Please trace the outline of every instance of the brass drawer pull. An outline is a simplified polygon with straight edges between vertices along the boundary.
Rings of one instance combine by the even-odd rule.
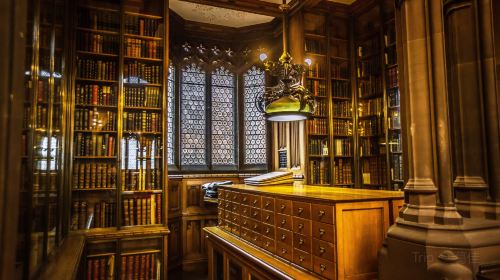
[[[318,215],[320,218],[325,215],[325,211],[321,210],[320,210],[318,214]]]
[[[304,210],[304,208],[300,207],[298,209],[298,213],[301,214]]]
[[[320,253],[323,254],[325,252],[325,248],[321,246],[319,248]]]
[[[265,218],[266,222],[267,221],[270,219],[270,215],[267,215]]]
[[[283,210],[284,210],[286,206],[283,204],[281,204],[280,209]]]
[[[247,201],[247,197],[245,197],[247,196],[243,197],[242,201],[245,202]]]
[[[303,229],[304,228],[304,224],[300,223],[298,226],[299,229]]]
[[[258,236],[254,236],[253,240],[256,241],[258,238]]]
[[[270,246],[270,242],[268,240],[264,245],[266,246],[264,247],[269,247]]]
[[[270,232],[270,228],[266,228],[265,233],[269,233]]]
[[[235,217],[234,216],[233,221],[236,221],[237,219],[237,217]]]
[[[235,206],[233,206],[233,211],[236,211],[237,207]]]
[[[323,229],[319,229],[319,235],[322,236],[324,235],[326,231]]]
[[[299,240],[299,244],[301,245],[305,242],[304,241],[301,237]]]
[[[256,229],[258,228],[258,225],[256,224],[254,224],[253,228]]]
[[[227,214],[226,213],[225,218],[228,218],[229,216],[229,214]]]
[[[320,271],[323,272],[326,270],[326,265],[322,264],[320,266]]]
[[[282,234],[281,239],[281,240],[285,240],[286,239],[286,235],[284,234]]]
[[[233,194],[233,198],[235,201],[237,197],[236,193],[234,196]]]
[[[245,232],[244,231],[243,236],[247,236],[247,232]]]
[[[288,251],[284,248],[282,248],[281,252],[284,254]]]
[[[247,213],[247,209],[245,208],[243,211],[243,213],[247,214],[245,213]]]
[[[243,225],[247,226],[245,225],[247,225],[247,221],[245,220],[243,223]]]
[[[257,216],[258,212],[256,212],[256,211],[252,213],[253,218],[254,217]]]
[[[270,205],[270,201],[267,201],[265,204],[265,208],[266,208]]]
[[[257,199],[254,199],[253,204],[256,205],[257,201]]]
[[[299,257],[299,261],[302,262],[303,262],[305,258],[303,257],[305,256],[300,255]]]
[[[284,218],[281,222],[281,225],[285,225],[286,224],[286,220]]]

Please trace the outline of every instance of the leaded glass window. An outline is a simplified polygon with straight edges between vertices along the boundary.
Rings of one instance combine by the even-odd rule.
[[[200,67],[195,64],[187,65],[182,71],[181,78],[181,165],[202,165],[206,164],[206,103],[206,95],[205,73]]]
[[[168,87],[167,110],[167,156],[168,164],[174,164],[174,137],[175,129],[174,125],[175,111],[175,69],[172,63],[169,67],[168,78]]]
[[[235,163],[235,75],[223,67],[220,67],[212,73],[211,77],[212,85],[211,97],[212,105],[211,115],[212,125],[212,154],[211,156],[213,165],[234,165]]]
[[[254,66],[243,75],[244,85],[244,154],[244,164],[252,165],[259,164],[266,164],[267,160],[266,124],[263,114],[257,110],[254,99],[265,91],[265,72]]]

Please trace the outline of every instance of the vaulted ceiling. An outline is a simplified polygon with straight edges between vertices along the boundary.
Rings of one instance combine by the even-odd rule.
[[[180,16],[186,20],[217,25],[232,27],[236,28],[270,22],[276,17],[280,16],[279,4],[281,4],[283,0],[169,0],[169,7]],[[315,0],[286,0],[293,5],[302,2],[307,2],[316,3],[321,1]],[[356,0],[328,0],[330,1],[345,4],[351,4]]]

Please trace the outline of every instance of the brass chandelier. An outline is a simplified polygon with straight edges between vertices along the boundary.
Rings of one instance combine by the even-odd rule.
[[[266,71],[273,77],[277,77],[279,81],[277,85],[271,87],[267,87],[264,93],[256,98],[255,102],[259,111],[263,113],[267,120],[272,121],[298,121],[307,119],[312,116],[316,108],[316,101],[314,97],[302,84],[302,80],[306,67],[302,64],[292,64],[293,59],[288,51],[287,24],[287,12],[290,6],[283,0],[283,4],[279,5],[283,15],[282,23],[283,27],[283,53],[277,62],[268,60],[266,54],[261,54],[260,57],[264,65]],[[311,60],[306,60],[309,64]]]

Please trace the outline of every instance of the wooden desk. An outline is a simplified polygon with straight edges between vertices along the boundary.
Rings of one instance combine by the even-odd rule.
[[[219,246],[224,248],[224,256],[245,255],[242,244],[251,244],[259,254],[270,255],[290,268],[303,270],[311,277],[331,279],[372,279],[377,277],[377,255],[390,224],[397,216],[403,201],[403,192],[350,189],[312,186],[296,187],[285,186],[263,187],[255,187],[243,185],[219,186],[218,229],[225,231],[225,235],[212,231],[206,231],[210,248],[218,246],[216,241],[229,236],[240,239],[240,243],[235,243],[231,246]],[[266,276],[272,267],[280,271],[274,262],[264,261],[267,258],[261,257],[265,265],[252,264],[251,270],[260,275],[259,279],[299,279],[285,273],[283,277],[275,276],[270,278]],[[209,264],[214,264],[214,255],[209,253]]]

